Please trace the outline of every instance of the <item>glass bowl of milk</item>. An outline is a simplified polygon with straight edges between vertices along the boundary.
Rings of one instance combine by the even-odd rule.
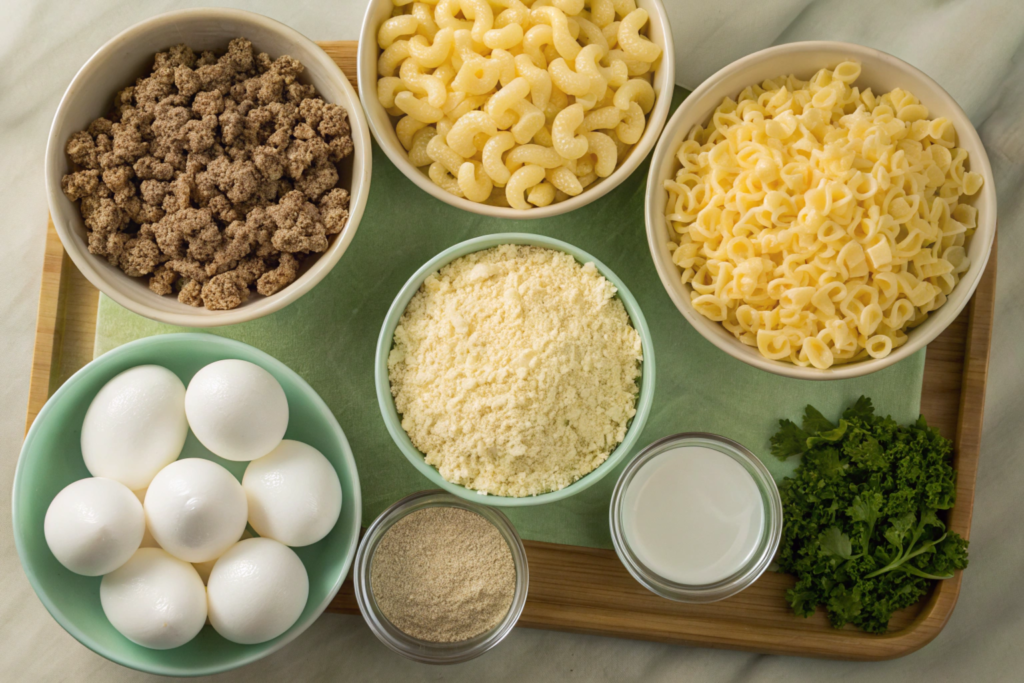
[[[617,554],[632,576],[652,592],[669,599],[695,603],[713,602],[734,595],[752,584],[767,569],[779,545],[782,527],[782,506],[777,486],[765,466],[745,446],[720,436],[702,433],[684,433],[657,440],[642,451],[622,472],[612,496],[610,511],[611,534]]]

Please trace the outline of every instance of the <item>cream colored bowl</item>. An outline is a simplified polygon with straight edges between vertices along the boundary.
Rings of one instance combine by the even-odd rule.
[[[255,13],[229,9],[192,9],[163,14],[128,28],[101,47],[76,74],[60,102],[49,135],[45,163],[46,189],[52,218],[63,245],[77,267],[94,286],[119,304],[136,313],[161,322],[192,327],[208,327],[248,321],[279,310],[312,289],[340,259],[353,238],[366,205],[371,173],[371,144],[367,124],[356,93],[341,70],[315,43],[283,24]],[[333,238],[327,252],[309,257],[298,280],[269,298],[254,294],[243,305],[228,311],[212,311],[183,304],[170,296],[161,296],[149,290],[145,278],[131,278],[106,261],[88,252],[85,227],[78,208],[61,191],[61,179],[71,168],[64,147],[72,134],[87,127],[92,120],[109,112],[115,93],[149,72],[155,53],[182,42],[197,50],[224,50],[231,39],[244,36],[252,41],[256,49],[277,57],[286,53],[301,62],[305,68],[301,81],[314,85],[325,101],[341,105],[348,111],[355,152],[339,166],[342,185],[351,189],[349,220],[343,232]]]
[[[542,218],[563,214],[589,204],[614,189],[634,171],[655,145],[668,116],[675,83],[673,49],[670,25],[661,0],[636,0],[637,7],[647,10],[649,17],[648,38],[663,48],[658,68],[654,70],[653,87],[658,98],[648,116],[644,134],[625,159],[611,175],[594,183],[577,196],[545,206],[522,210],[479,203],[455,196],[438,187],[424,172],[409,161],[407,152],[398,140],[394,123],[376,96],[378,75],[377,63],[380,52],[377,41],[377,33],[380,26],[390,16],[395,6],[393,0],[370,0],[362,25],[358,47],[358,81],[368,121],[374,137],[389,158],[405,176],[427,193],[452,206],[485,216],[516,219]]]
[[[820,41],[787,44],[769,48],[740,59],[711,76],[684,101],[668,123],[653,155],[648,179],[645,212],[649,247],[662,283],[678,309],[701,335],[731,356],[757,368],[793,378],[819,380],[851,378],[880,370],[908,357],[931,342],[957,317],[973,294],[988,261],[996,229],[996,190],[988,157],[974,126],[952,97],[927,75],[897,58],[877,50],[853,44]],[[978,211],[978,226],[967,247],[971,265],[944,304],[921,325],[908,331],[908,341],[884,358],[871,358],[822,370],[764,358],[756,348],[743,344],[720,324],[697,313],[690,302],[690,286],[681,283],[681,274],[666,246],[671,238],[665,215],[667,196],[663,181],[675,177],[677,148],[695,124],[703,125],[725,97],[735,97],[744,87],[793,72],[798,78],[808,78],[820,69],[847,60],[859,61],[863,69],[857,85],[880,94],[898,87],[911,91],[928,108],[932,117],[946,117],[954,123],[961,147],[969,152],[969,169],[984,175],[984,187],[973,199]]]

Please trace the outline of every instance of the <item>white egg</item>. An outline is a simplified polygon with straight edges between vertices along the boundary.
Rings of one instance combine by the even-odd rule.
[[[126,564],[103,578],[100,585],[100,597],[103,610],[111,624],[129,640],[145,647],[162,650],[178,647],[192,640],[204,626],[207,616],[206,591],[200,576],[192,566],[157,548],[142,548],[137,551]]]
[[[342,501],[342,491],[339,478],[333,466],[318,450],[306,444],[291,440],[283,440],[272,452],[248,464],[242,482],[248,500],[249,522],[260,536],[274,539],[289,546],[305,546],[319,541],[330,532],[339,517]]]
[[[159,546],[174,556],[187,562],[204,562],[218,557],[239,539],[245,528],[247,516],[247,504],[244,491],[236,478],[222,466],[210,461],[198,458],[187,458],[172,463],[158,473],[147,490],[144,505],[147,526]]]
[[[50,504],[44,520],[44,536],[49,547],[60,563],[72,572],[88,576],[98,576],[111,572],[126,563],[139,547],[144,535],[145,525],[142,505],[131,491],[121,483],[110,479],[94,477],[76,481],[60,491]]]
[[[249,461],[267,454],[280,443],[286,430],[289,418],[287,399],[281,386],[271,374],[255,364],[240,360],[229,359],[216,362],[202,368],[190,381],[185,397],[185,411],[193,432],[201,443],[213,453],[228,460]]]
[[[148,548],[158,548],[160,547],[146,525],[142,541],[139,547]],[[145,496],[148,489],[140,489],[133,492],[141,504],[144,504]]]
[[[204,584],[208,582],[210,574],[218,558],[202,562],[192,563],[202,579]],[[253,537],[247,528],[243,533],[240,540]]]
[[[237,543],[217,561],[209,577],[207,589],[210,622],[218,633],[227,639],[240,644],[255,644],[275,638],[292,626],[303,611],[308,597],[308,578],[304,565],[292,549],[274,540],[265,538],[252,538]]]
[[[154,365],[142,365],[122,372],[109,381],[95,396],[88,409],[82,426],[81,445],[84,462],[92,475],[117,480],[133,491],[146,487],[159,470],[180,456],[188,431],[185,409],[185,386],[175,374],[165,368]]]

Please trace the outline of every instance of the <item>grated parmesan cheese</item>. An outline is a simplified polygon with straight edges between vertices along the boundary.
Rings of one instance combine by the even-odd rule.
[[[598,467],[623,439],[635,409],[642,356],[641,341],[613,287],[591,263],[582,266],[569,254],[540,247],[505,245],[461,257],[427,278],[409,304],[396,329],[388,362],[392,393],[409,438],[446,480],[489,494],[520,497],[562,489]]]

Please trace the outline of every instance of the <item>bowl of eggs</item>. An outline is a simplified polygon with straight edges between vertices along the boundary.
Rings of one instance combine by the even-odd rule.
[[[834,42],[801,42],[772,47],[734,62],[706,80],[675,112],[653,154],[647,186],[646,221],[649,247],[662,283],[678,309],[702,336],[732,357],[769,372],[800,379],[826,380],[856,377],[885,368],[915,353],[937,337],[962,312],[982,277],[996,233],[996,189],[985,147],[967,115],[938,83],[897,57],[863,46]]]
[[[133,669],[165,675],[207,675],[254,662],[293,640],[321,614],[341,586],[356,552],[361,515],[359,478],[349,444],[331,410],[307,383],[275,358],[239,342],[203,334],[170,334],[130,342],[94,360],[62,385],[39,413],[26,438],[16,470],[12,505],[16,547],[30,583],[50,613],[76,639],[102,656]]]
[[[548,217],[572,211],[605,195],[630,175],[653,148],[668,116],[674,85],[673,46],[668,18],[660,0],[507,2],[502,9],[483,0],[429,4],[371,0],[360,33],[357,71],[362,101],[373,136],[397,168],[422,190],[453,206],[481,215],[515,219]]]

